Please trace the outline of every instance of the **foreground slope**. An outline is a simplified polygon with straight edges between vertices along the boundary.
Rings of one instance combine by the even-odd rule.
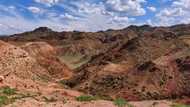
[[[43,58],[42,56],[48,53],[42,53],[48,51],[42,51],[43,49],[40,51],[39,47],[34,48],[34,49],[29,46],[32,44],[35,46],[37,44],[42,44],[45,46],[48,44],[40,43],[30,43],[23,46],[25,47],[18,47],[2,41],[0,41],[0,69],[1,67],[0,74],[0,106],[11,107],[53,107],[93,107],[91,106],[98,107],[117,107],[114,103],[110,101],[100,100],[88,102],[81,102],[74,100],[79,96],[83,94],[79,92],[66,89],[61,85],[57,83],[56,83],[52,80],[56,77],[55,76],[54,74],[49,73],[47,69],[43,68],[44,66],[39,63],[39,58]],[[158,102],[157,107],[164,105],[168,106],[172,103],[171,102],[163,101],[159,101]],[[138,107],[141,105],[139,102],[130,102],[131,105],[136,105],[134,106]],[[147,105],[151,105],[158,101],[156,101],[151,101],[147,103]],[[45,82],[44,79],[48,79]],[[32,49],[33,50],[28,50],[28,49]],[[50,52],[48,52],[50,55],[51,56]],[[45,60],[40,60],[40,61],[44,61]],[[44,57],[48,56],[45,55]],[[62,66],[65,67],[65,65]],[[64,69],[67,70],[67,68]]]

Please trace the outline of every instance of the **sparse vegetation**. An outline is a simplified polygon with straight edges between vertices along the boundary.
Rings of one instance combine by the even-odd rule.
[[[65,80],[62,80],[58,82],[61,83],[59,84],[65,85],[66,81],[65,83]]]
[[[71,87],[68,85],[68,81],[66,80],[60,80],[59,83],[63,88],[68,89]]]
[[[76,100],[81,102],[86,101],[100,100],[114,101],[113,100],[113,98],[109,96],[94,96],[86,95],[82,95],[78,97],[76,97]]]
[[[61,101],[65,104],[68,102],[66,101],[68,100],[64,99]]]
[[[165,78],[167,77],[166,74],[163,74],[160,80],[160,84],[159,82],[160,86],[163,86],[166,82],[167,79]]]
[[[103,95],[99,96],[95,96],[96,99],[105,100],[109,101],[113,101],[113,98],[107,95],[105,96],[106,95],[102,96]]]
[[[86,101],[90,101],[97,100],[97,98],[93,96],[86,95],[82,95],[78,97],[76,97],[76,100],[82,102]]]
[[[114,104],[119,107],[127,107],[125,106],[130,107],[134,107],[132,105],[128,104],[126,100],[122,98],[119,98],[114,100]]]
[[[47,83],[49,80],[50,82],[50,78],[48,76],[44,75],[40,75],[37,79]]]
[[[9,100],[7,96],[0,96],[0,107],[1,107],[9,102]]]
[[[190,105],[180,104],[181,103],[176,103],[171,106],[172,107],[190,107]]]
[[[30,95],[29,93],[27,94],[20,93],[18,92],[19,93],[15,92],[18,91],[14,88],[7,87],[3,87],[1,88],[0,89],[0,107],[2,107],[2,106],[10,104],[16,101],[17,100],[30,97],[34,97],[36,95]]]
[[[8,95],[12,95],[16,94],[16,89],[8,87],[4,87],[3,89],[2,87],[2,93]]]
[[[51,97],[52,98],[48,98],[44,96],[43,95],[43,100],[44,98],[45,102],[56,102],[57,100],[55,98]]]
[[[69,66],[69,68],[75,69],[81,66],[86,63],[90,60],[90,57],[85,57],[85,56],[81,54],[67,53],[66,54],[58,58],[63,62],[68,66]]]
[[[7,97],[8,96],[0,96],[0,107],[4,107],[3,106],[14,102],[15,100],[15,99]]]
[[[32,98],[33,98],[38,95],[31,95],[30,93],[24,94],[20,93],[15,96],[11,98],[13,99],[16,100],[18,99],[27,98],[31,97]]]
[[[160,86],[164,85],[165,81],[164,83],[164,80],[161,79],[160,82]]]

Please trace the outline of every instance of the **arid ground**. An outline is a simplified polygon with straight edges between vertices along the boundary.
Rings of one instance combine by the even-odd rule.
[[[76,31],[70,32],[56,32],[46,27],[41,27],[33,31],[7,36],[0,36],[0,106],[4,107],[190,107],[190,25],[177,25],[169,27],[153,27],[146,25],[143,26],[132,26],[119,30],[111,30],[95,32],[80,32]]]

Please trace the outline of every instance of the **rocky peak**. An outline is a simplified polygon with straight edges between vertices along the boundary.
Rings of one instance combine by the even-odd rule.
[[[50,28],[46,27],[41,27],[37,28],[33,31],[36,32],[51,32],[52,30]]]

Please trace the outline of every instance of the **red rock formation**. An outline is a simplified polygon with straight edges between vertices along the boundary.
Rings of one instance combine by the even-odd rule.
[[[56,51],[57,51],[54,47],[45,42],[29,42],[31,43],[27,43],[21,47],[28,52],[31,56],[37,59],[37,61],[39,64],[40,65],[47,70],[47,74],[48,74],[55,78],[56,79],[67,79],[71,77],[72,75],[72,71],[63,63],[58,59]]]

